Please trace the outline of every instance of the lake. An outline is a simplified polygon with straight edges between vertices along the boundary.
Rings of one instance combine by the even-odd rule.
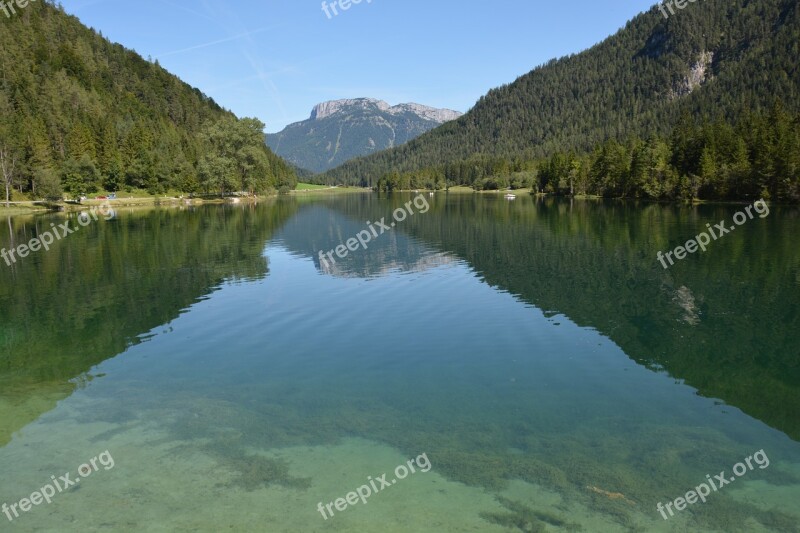
[[[385,531],[389,532],[628,531],[798,531],[800,506],[800,210],[776,206],[666,270],[656,258],[743,208],[729,205],[679,206],[644,203],[444,194],[432,196],[363,194],[278,198],[257,204],[118,211],[9,266],[0,261],[0,502],[18,506],[0,517],[1,531]],[[2,220],[0,249],[19,245],[60,223],[78,224],[75,213]],[[681,511],[675,501],[721,473],[727,482]],[[323,255],[365,231],[373,235],[366,249],[353,246],[344,257]],[[406,204],[409,215],[385,232],[371,230]],[[59,482],[50,503],[19,502]]]

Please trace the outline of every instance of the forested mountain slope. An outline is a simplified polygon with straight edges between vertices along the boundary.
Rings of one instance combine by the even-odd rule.
[[[33,197],[60,196],[62,186],[70,193],[90,193],[101,188],[112,191],[135,187],[157,192],[173,189],[191,192],[207,189],[266,189],[295,184],[294,171],[263,145],[263,124],[255,120],[239,121],[229,112],[158,65],[117,44],[113,44],[52,3],[39,0],[0,22],[0,161],[7,172],[0,174],[17,193],[28,193]],[[221,147],[217,141],[220,132],[234,132],[230,146]],[[249,175],[233,167],[240,159],[248,162]]]
[[[406,145],[347,163],[323,176],[322,181],[374,185],[389,172],[401,174],[388,177],[389,182],[402,184],[404,179],[420,178],[416,185],[441,181],[470,184],[489,178],[506,176],[543,166],[521,163],[542,160],[559,153],[578,155],[601,151],[608,140],[623,142],[632,139],[669,141],[676,131],[688,132],[687,116],[695,133],[706,123],[741,129],[740,120],[767,122],[770,112],[788,116],[778,150],[798,152],[797,113],[800,107],[800,76],[797,59],[800,55],[800,4],[795,0],[708,0],[689,5],[666,20],[657,7],[634,18],[618,33],[587,51],[547,63],[512,83],[489,92],[466,115],[416,139]],[[703,189],[703,183],[691,183],[707,143],[693,146],[692,161],[677,162],[672,153],[662,154],[665,163],[686,183],[667,186],[671,193],[691,194]],[[575,173],[588,172],[587,192],[607,192],[609,187],[594,186],[605,176],[591,175],[592,160]],[[764,132],[764,139],[745,141],[751,157],[758,143],[773,141],[778,132]],[[569,172],[560,171],[556,183],[534,179],[534,185],[559,189]],[[716,166],[730,164],[735,154],[721,154]],[[629,173],[634,146],[627,145],[625,158]],[[778,185],[765,183],[754,188],[772,187],[777,195]],[[791,168],[796,156],[784,165]]]

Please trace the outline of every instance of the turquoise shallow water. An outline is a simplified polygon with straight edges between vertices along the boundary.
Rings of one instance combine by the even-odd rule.
[[[697,228],[732,215],[733,207],[688,208],[476,198],[430,198],[431,207],[332,269],[323,269],[316,252],[331,249],[409,198],[345,197],[315,201],[282,200],[258,206],[124,213],[62,243],[60,247],[0,273],[3,327],[0,341],[0,502],[15,502],[107,449],[115,461],[62,494],[1,526],[12,531],[794,531],[800,521],[799,370],[800,253],[790,237],[797,234],[797,211],[781,208],[668,272],[655,263],[655,252],[697,234]],[[769,467],[753,469],[712,496],[665,521],[655,507],[679,496],[761,449],[769,457]],[[424,453],[432,465],[325,519],[317,508],[350,492]],[[48,219],[16,219],[9,239],[28,235]]]

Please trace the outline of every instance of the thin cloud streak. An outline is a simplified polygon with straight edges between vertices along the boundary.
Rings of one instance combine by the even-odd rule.
[[[267,27],[261,28],[230,37],[209,42],[182,49],[160,54],[156,56],[161,58],[186,52],[204,48],[228,42],[239,40],[244,38],[248,38],[253,35],[278,27],[274,25]]]
[[[185,7],[162,0],[162,3],[177,9],[187,12],[196,16],[210,21],[214,21],[213,17]]]

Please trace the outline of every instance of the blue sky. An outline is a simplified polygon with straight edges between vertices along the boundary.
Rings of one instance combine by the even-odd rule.
[[[315,104],[327,100],[367,96],[382,99],[392,104],[411,102],[466,111],[489,89],[509,82],[550,59],[586,49],[619,30],[630,18],[654,4],[655,0],[628,0],[622,3],[592,0],[501,0],[494,2],[443,0],[365,0],[330,18],[322,11],[321,0],[61,0],[65,10],[110,39],[160,61],[161,65],[238,115],[257,117],[266,123],[268,132],[278,131],[290,123],[306,119]]]

